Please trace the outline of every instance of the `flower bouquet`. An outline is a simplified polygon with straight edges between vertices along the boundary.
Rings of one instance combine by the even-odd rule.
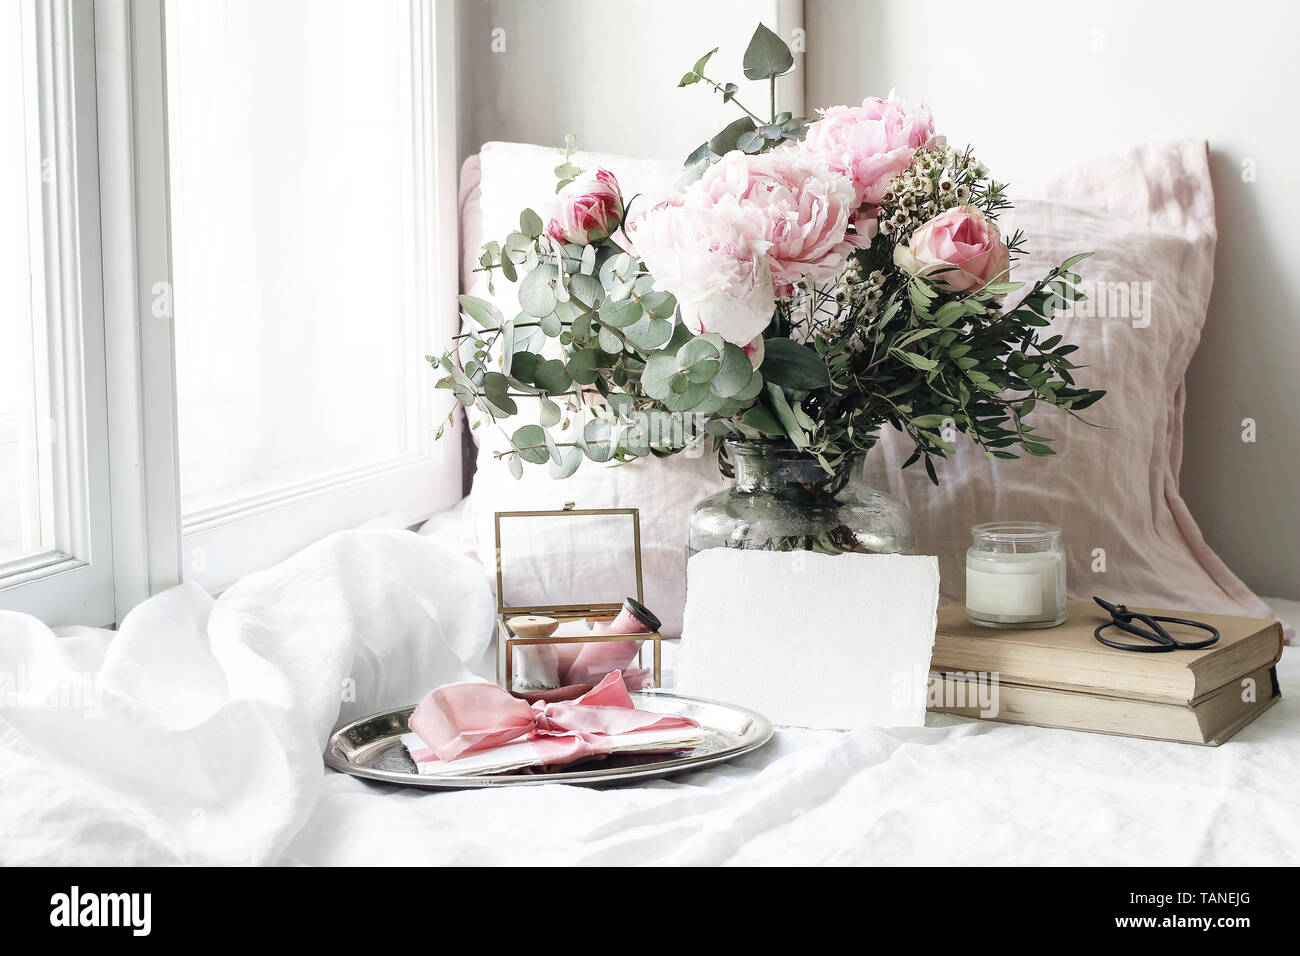
[[[994,458],[1052,454],[1051,442],[1024,419],[1041,402],[1076,415],[1104,394],[1074,384],[1073,346],[1041,333],[1056,310],[1081,297],[1074,255],[1025,288],[1010,275],[1025,242],[1019,231],[1005,238],[996,224],[1007,194],[967,149],[957,150],[937,134],[929,111],[890,98],[825,109],[813,120],[775,111],[775,79],[793,68],[793,56],[781,39],[760,24],[744,56],[745,76],[767,84],[772,106],[765,117],[740,104],[738,85],[708,77],[709,52],[697,61],[679,85],[707,84],[743,114],[687,157],[678,193],[656,204],[625,197],[611,172],[576,168],[573,137],[558,169],[557,198],[549,221],[525,208],[517,231],[484,247],[479,269],[518,285],[519,315],[507,316],[484,298],[459,297],[471,323],[444,355],[430,358],[461,405],[478,407],[477,424],[511,422],[509,448],[499,453],[517,478],[526,463],[546,464],[556,479],[572,474],[583,460],[620,462],[710,444],[729,474],[728,439],[785,443],[834,483],[873,445],[883,425],[906,432],[931,479],[960,432]]]

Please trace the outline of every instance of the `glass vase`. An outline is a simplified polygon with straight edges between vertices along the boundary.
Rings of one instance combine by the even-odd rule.
[[[911,553],[915,543],[910,513],[902,502],[867,485],[862,477],[864,456],[858,455],[836,475],[828,475],[815,459],[786,442],[728,439],[726,447],[735,472],[733,487],[700,500],[689,515],[688,557],[710,547],[777,551],[806,550],[824,553]]]

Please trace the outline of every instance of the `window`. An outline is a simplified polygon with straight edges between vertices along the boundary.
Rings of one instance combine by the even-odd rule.
[[[0,263],[0,379],[0,563],[44,551],[52,542],[52,499],[49,482],[48,446],[37,440],[37,423],[47,418],[48,375],[37,349],[45,334],[44,317],[33,308],[33,253],[40,251],[40,203],[32,204],[32,187],[39,194],[39,140],[28,133],[27,118],[36,103],[25,71],[32,63],[32,50],[24,35],[23,6],[8,3],[0,8]]]
[[[26,1],[0,5],[0,474],[0,607],[28,612],[62,624],[79,619],[100,623],[113,618],[111,534],[107,492],[108,472],[94,122],[93,23],[73,16],[73,4]]]
[[[459,454],[431,438],[447,407],[423,361],[455,324],[456,239],[451,5],[425,0],[228,0],[219,4],[186,0],[27,0],[0,5],[0,607],[30,611],[53,623],[109,624],[145,596],[184,578],[217,590],[335,530],[382,517],[396,525],[413,523],[460,497]]]

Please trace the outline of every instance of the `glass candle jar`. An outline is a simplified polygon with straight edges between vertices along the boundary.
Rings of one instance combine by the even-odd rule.
[[[966,611],[968,620],[978,625],[1003,628],[1041,628],[1059,625],[1066,620],[1066,564],[1059,526],[1035,522],[992,522],[972,526],[973,543],[966,555]]]

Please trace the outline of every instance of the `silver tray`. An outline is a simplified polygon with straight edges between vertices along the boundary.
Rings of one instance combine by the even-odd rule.
[[[727,761],[760,748],[772,738],[772,725],[758,713],[730,705],[666,693],[634,693],[631,698],[639,710],[690,717],[702,724],[705,743],[689,751],[659,754],[615,755],[547,773],[458,776],[420,775],[399,737],[410,731],[406,723],[414,707],[405,707],[362,718],[334,732],[323,757],[327,766],[350,775],[393,784],[439,789],[514,786],[533,786],[552,783],[591,785],[613,785],[676,774]]]

